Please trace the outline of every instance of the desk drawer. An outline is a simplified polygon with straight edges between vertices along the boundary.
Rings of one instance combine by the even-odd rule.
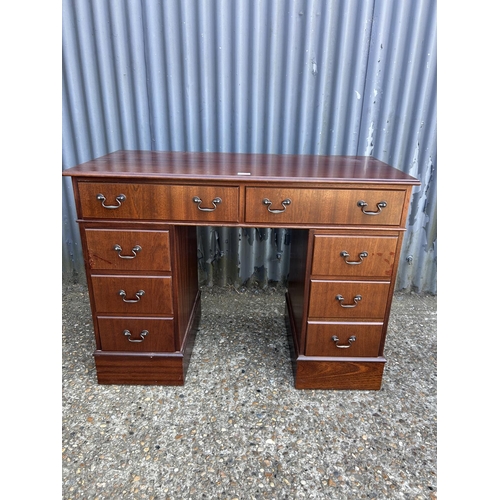
[[[170,259],[170,248],[169,231],[114,230],[110,229],[90,229],[86,228],[85,235],[87,244],[89,267],[93,270],[171,271]]]
[[[402,223],[401,219],[405,196],[405,190],[392,190],[322,189],[256,188],[251,187],[246,189],[245,208],[245,222],[250,223],[269,223],[270,225],[282,223],[297,224],[334,224],[357,225],[383,225],[398,226]],[[359,202],[367,205],[359,206]]]
[[[115,276],[92,276],[91,279],[96,313],[154,314],[159,315],[172,315],[173,313],[171,277]]]
[[[237,222],[239,205],[239,187],[153,184],[143,183],[139,184],[125,183],[78,182],[81,210],[81,216],[86,219],[124,219],[163,220],[195,222]]]
[[[367,319],[384,319],[390,284],[386,282],[350,281],[329,281],[312,280],[310,290],[309,318],[324,319],[362,318]]]
[[[122,317],[101,317],[97,317],[102,350],[109,351],[159,352],[157,351],[172,352],[175,350],[174,339],[174,323],[173,318],[152,318],[142,317],[138,318]]]
[[[316,276],[328,276],[332,275],[350,277],[383,277],[388,279],[392,276],[398,240],[397,236],[358,236],[317,234],[314,237],[312,274]]]
[[[378,323],[316,322],[308,322],[306,348],[305,355],[311,356],[352,357],[377,357],[379,350],[383,327],[383,323]]]

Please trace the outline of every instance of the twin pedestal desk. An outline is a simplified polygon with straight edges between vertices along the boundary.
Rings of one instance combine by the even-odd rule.
[[[291,228],[290,269],[287,288],[285,314],[296,389],[380,390],[385,362],[384,346],[395,280],[412,188],[418,180],[372,157],[130,151],[118,151],[66,170],[63,174],[72,178],[94,325],[96,348],[94,353],[98,384],[184,385],[201,311],[197,256],[196,226],[282,227]]]

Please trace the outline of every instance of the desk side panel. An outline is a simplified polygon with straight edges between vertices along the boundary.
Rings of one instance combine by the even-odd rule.
[[[176,350],[180,351],[184,351],[186,342],[189,343],[188,337],[192,328],[192,323],[196,321],[195,309],[199,299],[197,261],[197,239],[195,226],[173,226],[174,240],[174,251],[172,257],[174,264],[173,268],[174,286],[174,290],[173,297],[176,310],[177,327],[176,328]]]
[[[310,252],[308,252],[309,244],[309,230],[298,230],[291,230],[290,267],[288,281],[288,293],[291,312],[289,320],[294,322],[294,326],[297,354],[303,353],[304,348],[305,334],[304,319],[307,312],[305,309],[305,299],[308,295],[309,281],[309,268]]]

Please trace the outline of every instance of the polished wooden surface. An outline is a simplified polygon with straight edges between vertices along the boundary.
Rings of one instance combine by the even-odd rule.
[[[172,278],[167,276],[155,277],[150,276],[92,275],[90,280],[92,285],[96,312],[101,313],[149,314],[168,315],[173,314],[172,293]],[[122,289],[125,293],[124,298],[118,294]],[[144,295],[137,297],[137,292],[144,291]],[[124,299],[128,301],[134,302],[125,302]]]
[[[401,215],[406,193],[405,189],[395,190],[329,189],[312,189],[269,186],[270,187],[246,187],[245,222],[274,225],[295,224],[325,224],[329,225],[342,224],[391,225],[398,226],[401,222]],[[358,201],[364,201],[368,204],[365,210],[377,212],[377,203],[384,202],[388,205],[375,216],[366,215],[358,205]],[[279,210],[278,214],[270,212],[263,202],[264,198],[271,201],[270,210]],[[289,206],[281,204],[286,200],[290,200]]]
[[[307,340],[305,352],[305,356],[355,357],[377,357],[381,340],[383,323],[343,322],[319,322],[309,321],[307,329]],[[338,340],[336,343],[333,339],[334,335]],[[352,336],[354,339],[350,344],[349,340]]]
[[[371,157],[127,151],[119,151],[66,170],[63,175],[72,176],[78,219],[83,246],[96,341],[95,359],[99,384],[184,384],[201,312],[201,302],[198,287],[196,225],[229,225],[241,227],[290,227],[291,252],[285,316],[296,388],[374,390],[380,389],[385,361],[383,355],[393,289],[413,185],[419,184],[418,180]],[[144,342],[130,342],[122,333],[130,329],[133,340],[140,340],[141,330],[149,330]],[[121,259],[114,248],[118,243],[122,248],[121,254],[134,259]],[[134,245],[141,245],[141,251],[133,256]],[[126,291],[125,303],[118,290]],[[145,292],[140,298],[136,295],[141,289]]]
[[[189,330],[186,334],[186,340],[183,347],[183,352],[166,353],[156,352],[131,353],[122,351],[108,351],[96,350],[94,354],[98,384],[156,385],[166,385],[179,386],[184,385],[201,315],[201,309],[198,295],[192,311]]]
[[[156,179],[166,178],[232,180],[244,181],[269,180],[305,183],[319,181],[330,181],[351,183],[362,182],[418,184],[418,181],[411,176],[372,157],[355,156],[289,155],[194,152],[135,151],[117,151],[66,170],[63,175],[87,177],[100,177]]]
[[[348,318],[367,319],[384,319],[386,310],[386,304],[389,292],[389,282],[355,281],[321,280],[311,279],[309,314],[310,319]],[[357,295],[363,298],[356,303],[354,299]],[[341,302],[335,298],[340,295],[345,299]]]
[[[218,186],[180,185],[137,183],[121,183],[81,182],[77,185],[81,202],[81,217],[87,219],[119,219],[130,220],[143,219],[154,220],[210,222],[238,222],[239,192],[238,187]],[[106,197],[105,206],[118,206],[118,208],[106,208],[97,198],[98,193]],[[120,207],[115,199],[120,195],[125,195],[125,200],[121,201]],[[221,202],[214,207],[212,200],[220,198]],[[198,204],[192,200],[197,197],[202,201]],[[206,209],[214,211],[200,210]]]
[[[86,245],[88,253],[88,264],[92,270],[150,271],[171,271],[170,256],[170,236],[169,231],[128,230],[87,228],[85,231]],[[114,250],[117,245],[123,250],[120,251]],[[137,246],[141,247],[137,252],[132,251]]]
[[[97,377],[99,384],[155,385],[183,385],[185,381],[185,376],[183,364],[184,360],[182,355],[154,353],[132,353],[101,351],[95,351],[94,356],[96,365]]]
[[[269,184],[265,187],[214,185],[177,185],[161,183],[93,182],[79,181],[76,186],[79,201],[78,210],[79,217],[86,220],[99,219],[128,220],[156,220],[204,225],[240,223],[250,225],[286,226],[337,225],[400,226],[408,188],[391,189],[299,188],[277,186]],[[367,206],[359,206],[361,201]]]
[[[313,254],[312,275],[317,276],[368,277],[382,277],[388,279],[392,277],[395,261],[398,238],[397,234],[386,236],[375,236],[367,233],[365,234],[315,234],[313,245]],[[343,252],[347,252],[348,256],[343,256]],[[367,256],[363,257],[366,252]]]
[[[176,226],[173,230],[174,239],[173,246],[173,255],[174,269],[173,284],[175,292],[173,297],[174,301],[174,307],[176,311],[176,351],[184,351],[186,348],[186,343],[189,343],[189,334],[193,328],[193,324],[198,320],[195,316],[197,312],[193,308],[193,304],[200,305],[200,293],[198,288],[197,245],[196,228],[192,226]]]
[[[327,389],[350,390],[379,390],[381,386],[385,360],[376,361],[354,360],[333,361],[329,360],[317,361],[310,358],[307,360],[298,360],[295,387],[298,389]]]
[[[134,317],[118,317],[100,316],[98,318],[100,339],[102,349],[106,351],[154,352],[175,352],[174,331],[174,321],[172,317],[168,318]],[[124,335],[124,331],[130,331],[130,337]],[[147,330],[147,334],[142,338],[140,334]]]
[[[294,335],[290,337],[295,344],[294,350],[298,353],[303,352],[305,339],[307,308],[307,298],[309,287],[308,271],[310,264],[311,253],[309,241],[310,235],[308,230],[292,230],[290,236],[290,260],[288,280],[288,290],[287,299],[290,303],[290,308],[286,311],[289,316],[289,321],[294,325]]]

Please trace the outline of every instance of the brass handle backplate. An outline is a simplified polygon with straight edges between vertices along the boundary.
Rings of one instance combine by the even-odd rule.
[[[283,209],[271,209],[272,202],[267,198],[266,198],[264,199],[263,200],[263,204],[266,205],[269,212],[274,214],[283,213],[286,209],[287,206],[291,204],[291,200],[288,198],[282,201],[281,204],[283,207]]]
[[[334,298],[339,301],[341,307],[346,308],[353,308],[357,306],[359,301],[363,300],[361,295],[356,295],[353,300],[354,300],[354,303],[352,304],[343,304],[344,299],[345,300],[343,296],[339,294]]]
[[[127,294],[124,290],[119,290],[118,294],[122,297],[123,302],[130,303],[135,303],[139,302],[142,296],[145,295],[145,291],[141,290],[135,293],[136,299],[127,299],[125,298]]]
[[[115,199],[117,203],[117,205],[105,205],[106,198],[103,194],[99,193],[96,197],[98,201],[101,201],[101,205],[105,208],[108,209],[116,209],[120,207],[121,207],[122,203],[121,202],[125,200],[126,196],[123,194],[119,194]]]
[[[337,348],[343,348],[341,349],[350,348],[352,344],[356,341],[356,337],[354,336],[350,336],[348,340],[348,345],[346,344],[338,344],[339,340],[340,339],[336,336],[332,336],[332,339],[335,344]]]
[[[123,259],[133,259],[137,256],[137,252],[141,251],[142,250],[141,246],[137,245],[134,246],[131,250],[131,251],[133,255],[121,255],[122,247],[117,244],[114,246],[114,250],[118,252],[118,256]]]
[[[386,207],[387,207],[387,202],[383,201],[378,202],[376,205],[378,210],[376,212],[374,211],[368,211],[364,208],[368,206],[368,203],[362,200],[361,200],[357,202],[357,206],[361,208],[362,212],[367,215],[376,215],[380,214],[382,209]]]
[[[141,339],[132,339],[131,336],[131,332],[128,330],[124,330],[123,333],[124,336],[126,336],[129,342],[138,343],[143,342],[146,335],[148,335],[149,332],[147,330],[143,330],[140,334]]]
[[[364,258],[368,257],[368,252],[364,251],[358,254],[359,256],[359,261],[350,261],[346,260],[349,258],[349,253],[346,251],[341,251],[340,256],[344,258],[345,263],[351,265],[356,265],[361,264]]]
[[[223,200],[219,197],[214,198],[212,201],[213,208],[203,208],[201,207],[202,201],[199,197],[195,196],[192,201],[197,204],[198,211],[199,210],[205,212],[213,212],[222,201]]]

